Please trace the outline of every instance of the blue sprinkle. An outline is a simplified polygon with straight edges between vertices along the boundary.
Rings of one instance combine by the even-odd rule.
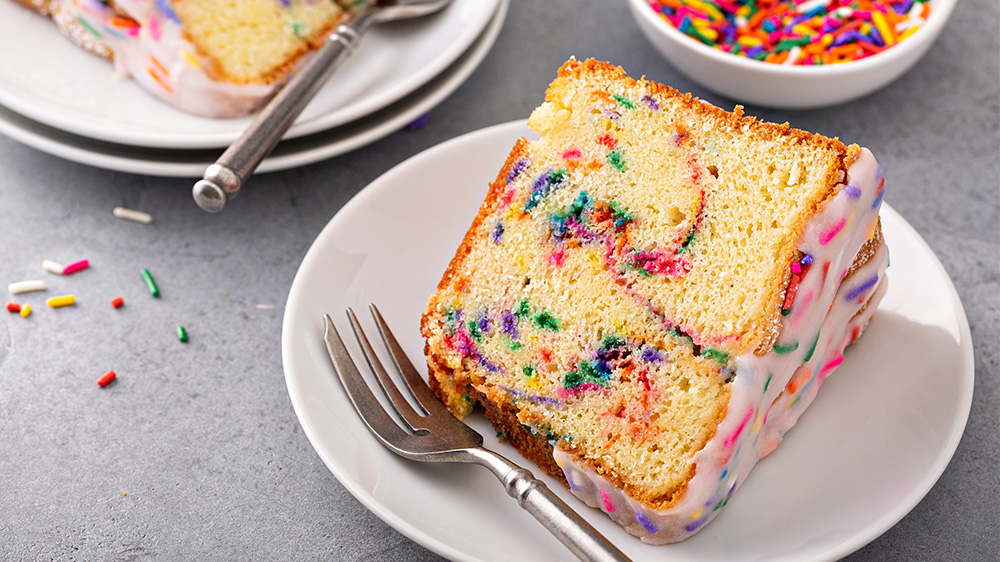
[[[859,198],[862,194],[862,190],[856,186],[848,185],[844,188],[844,192],[851,198],[855,199]]]
[[[526,159],[520,159],[513,165],[509,173],[507,178],[506,183],[509,184],[525,169],[528,163]]]
[[[636,513],[636,519],[648,532],[653,533],[657,532],[658,528],[641,513]]]
[[[806,266],[810,265],[813,261],[813,257],[809,254],[805,254],[802,258],[800,263],[804,266]]]
[[[176,23],[180,24],[181,21],[167,1],[168,0],[155,0],[155,3],[160,10],[171,20]]]
[[[846,301],[851,301],[860,296],[877,283],[879,279],[879,275],[877,274],[872,277],[848,293],[845,298]]]
[[[648,105],[651,109],[656,110],[660,109],[658,104],[653,97],[649,95],[645,95],[641,100]]]
[[[883,188],[878,194],[871,207],[873,210],[877,208],[880,204],[881,203],[884,196],[885,191]]]
[[[425,113],[407,126],[408,131],[417,131],[422,129],[426,127],[429,123],[431,119],[431,113]]]
[[[504,224],[500,221],[496,221],[491,235],[491,239],[495,244],[499,243],[504,232]]]

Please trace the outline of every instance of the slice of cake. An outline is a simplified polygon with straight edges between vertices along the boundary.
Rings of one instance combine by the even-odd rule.
[[[190,113],[210,117],[234,117],[251,113],[268,100],[306,54],[321,45],[346,13],[335,0],[16,0],[51,18],[62,32],[85,49],[113,61],[119,71],[132,77],[146,90],[168,103]]]
[[[631,79],[621,69],[599,61],[567,61],[528,122],[541,138],[516,143],[430,301],[421,322],[433,390],[461,418],[480,402],[502,437],[585,500],[649,544],[675,542],[699,530],[723,507],[757,461],[775,447],[842,359],[844,347],[861,334],[884,291],[887,256],[877,219],[883,191],[882,172],[869,151],[824,137],[730,113],[659,84]]]

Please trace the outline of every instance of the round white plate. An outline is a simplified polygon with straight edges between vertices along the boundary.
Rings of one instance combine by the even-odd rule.
[[[441,102],[464,82],[478,66],[494,44],[504,23],[510,0],[501,0],[490,23],[473,45],[447,69],[433,78],[430,82],[395,104],[348,124],[302,137],[282,141],[257,169],[257,174],[294,168],[345,153],[384,137],[411,123]],[[0,133],[39,150],[73,161],[103,168],[146,175],[182,177],[200,177],[208,165],[212,164],[221,153],[221,149],[181,150],[157,149],[109,143],[71,134],[32,120],[0,105]]]
[[[718,518],[693,538],[675,545],[651,547],[624,533],[601,512],[587,507],[548,477],[546,483],[635,561],[835,560],[863,546],[892,526],[914,507],[940,477],[962,436],[970,408],[974,375],[971,339],[966,316],[950,279],[928,246],[898,213],[884,205],[882,228],[892,256],[888,293],[862,339],[847,351],[847,358],[779,448],[762,461]],[[352,199],[326,226],[307,253],[291,287],[283,325],[282,348],[287,387],[298,418],[319,456],[345,487],[378,516],[410,538],[447,557],[458,560],[523,561],[573,560],[572,555],[514,502],[488,472],[475,466],[410,463],[388,452],[365,429],[342,391],[323,345],[321,314],[330,312],[342,334],[350,334],[343,310],[352,306],[375,333],[365,307],[376,302],[415,364],[425,368],[418,326],[421,313],[515,139],[530,132],[520,123],[508,123],[465,135],[428,150],[387,172]],[[499,444],[484,418],[474,414],[472,424],[484,435],[487,446],[525,463],[509,446]]]
[[[145,93],[134,81],[115,79],[112,65],[72,44],[45,18],[11,1],[0,2],[0,35],[11,48],[0,49],[0,104],[33,120],[70,133],[107,142],[157,148],[216,148],[229,146],[251,122],[251,117],[232,119],[206,119],[182,112]],[[441,13],[415,20],[377,26],[365,35],[359,47],[304,110],[285,138],[299,137],[354,121],[396,102],[427,83],[467,51],[493,18],[500,0],[456,0]]]

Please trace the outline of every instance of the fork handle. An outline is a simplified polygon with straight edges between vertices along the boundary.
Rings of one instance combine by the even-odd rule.
[[[264,158],[270,154],[297,117],[334,71],[356,48],[363,32],[370,24],[370,17],[363,15],[339,26],[323,45],[261,111],[239,138],[221,155],[215,163],[207,167],[202,179],[195,183],[192,192],[193,198],[202,209],[214,213],[222,211],[228,199],[237,196],[242,186]]]
[[[591,562],[629,562],[628,558],[609,541],[564,502],[543,482],[535,478],[531,472],[517,465],[500,455],[484,449],[480,449],[490,455],[479,456],[479,461],[490,469],[503,483],[508,494],[517,500],[519,505],[530,513],[580,560]]]

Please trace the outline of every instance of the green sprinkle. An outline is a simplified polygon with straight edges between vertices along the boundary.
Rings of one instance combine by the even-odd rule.
[[[177,333],[177,337],[180,342],[185,343],[188,341],[188,337],[187,332],[184,326],[177,326],[176,333]]]
[[[160,292],[156,283],[148,269],[142,269],[141,274],[144,281],[151,295],[155,298],[160,297]]]
[[[766,392],[772,379],[773,375],[774,374],[769,373],[768,377],[765,383],[764,390],[764,392]]]
[[[608,160],[614,167],[620,171],[624,171],[626,168],[626,166],[623,153],[621,149],[617,149],[612,151],[608,154]]]
[[[563,386],[566,388],[574,388],[578,386],[584,382],[585,376],[581,373],[577,371],[573,371],[565,374],[563,378]]]
[[[808,44],[812,41],[809,37],[802,37],[795,39],[788,39],[781,41],[775,45],[774,51],[777,52],[788,50],[796,46],[800,46]]]
[[[548,312],[541,312],[534,317],[534,322],[537,327],[541,329],[545,329],[553,331],[559,330],[559,321]]]
[[[527,300],[521,300],[515,315],[520,316],[525,316],[529,315],[531,311],[530,306]]]
[[[293,36],[301,39],[301,38],[305,37],[305,32],[304,34],[305,28],[301,22],[296,21],[291,24]]]
[[[76,19],[78,23],[80,23],[85,29],[96,37],[96,38],[101,39],[102,35],[84,19],[80,15]]]
[[[468,324],[471,336],[475,341],[480,342],[482,341],[482,335],[478,327],[478,323],[475,321],[469,321]]]
[[[705,357],[713,359],[721,363],[726,363],[729,358],[729,354],[721,351],[709,348],[703,348],[701,351],[701,355]]]
[[[792,344],[784,345],[775,344],[773,348],[777,354],[786,354],[791,352],[797,350],[799,346],[799,342],[793,342]]]
[[[815,337],[805,358],[803,359],[803,363],[809,362],[813,355],[815,351],[818,341],[820,335],[818,332]]]
[[[635,109],[635,104],[625,97],[617,94],[612,94],[613,98],[621,105],[628,109]]]
[[[536,370],[533,366],[529,365],[523,367],[522,371],[525,377],[531,378],[532,377],[536,374]]]
[[[514,341],[512,341],[509,346],[511,350],[515,350],[515,351],[523,348],[523,346],[520,342]]]

